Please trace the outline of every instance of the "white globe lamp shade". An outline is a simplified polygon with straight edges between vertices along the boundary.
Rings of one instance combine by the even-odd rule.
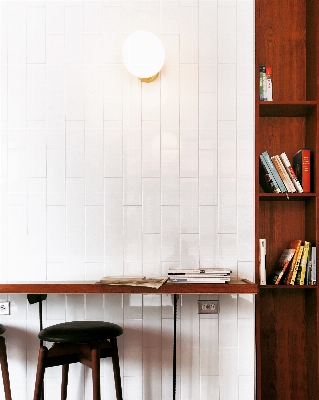
[[[138,31],[127,37],[123,45],[122,54],[124,64],[130,73],[137,77],[144,82],[151,82],[156,79],[164,63],[165,55],[164,48],[159,38],[153,33],[146,31]]]

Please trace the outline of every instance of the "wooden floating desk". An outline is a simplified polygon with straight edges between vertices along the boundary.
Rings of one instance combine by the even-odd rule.
[[[13,294],[11,293],[20,294],[170,294],[174,295],[174,326],[173,349],[173,400],[176,398],[176,336],[177,304],[179,295],[186,294],[257,294],[258,290],[258,285],[247,280],[239,280],[223,284],[193,283],[174,283],[168,282],[164,284],[158,289],[140,286],[111,285],[92,282],[28,282],[0,283],[0,293]]]
[[[258,285],[247,280],[242,280],[238,281],[231,281],[230,283],[222,284],[192,283],[166,283],[158,289],[138,286],[113,285],[101,284],[93,282],[82,282],[78,281],[62,282],[24,282],[0,283],[0,293],[17,294],[106,294],[170,294],[257,294],[258,290]]]

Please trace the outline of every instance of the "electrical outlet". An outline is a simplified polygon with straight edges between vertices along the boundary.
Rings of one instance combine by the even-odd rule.
[[[0,315],[10,315],[10,302],[8,301],[6,302],[0,302]]]
[[[198,300],[198,313],[201,314],[218,314],[220,309],[219,308],[219,300]]]

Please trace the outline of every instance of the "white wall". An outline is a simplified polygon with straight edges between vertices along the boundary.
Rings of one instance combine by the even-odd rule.
[[[1,53],[2,225],[1,281],[40,280],[95,280],[105,275],[165,275],[169,267],[225,266],[232,268],[234,277],[254,279],[254,209],[253,205],[254,137],[254,0],[51,1],[1,1]],[[252,295],[220,295],[221,311],[219,316],[197,316],[197,296],[183,296],[178,315],[178,400],[253,400],[254,393],[254,300]],[[125,332],[120,341],[121,367],[125,400],[167,400],[172,398],[172,340],[173,316],[170,296],[72,295],[49,295],[44,311],[45,325],[73,319],[105,319],[122,324]],[[37,305],[29,306],[23,295],[1,295],[1,300],[10,299],[12,307],[11,315],[0,319],[7,327],[6,333],[13,398],[21,400],[32,398],[38,343],[36,337],[38,329]],[[160,37],[165,47],[166,59],[160,78],[150,84],[142,84],[122,67],[121,45],[128,34],[141,29],[151,30]],[[89,375],[83,380],[84,367],[76,365],[71,368],[69,400],[91,399]],[[54,368],[46,373],[46,400],[57,399],[61,370]],[[115,399],[110,363],[104,359],[102,371],[104,399]]]

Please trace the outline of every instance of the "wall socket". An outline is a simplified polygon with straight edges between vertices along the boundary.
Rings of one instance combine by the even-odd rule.
[[[219,300],[198,300],[198,313],[201,314],[218,314],[220,310],[219,304]]]
[[[4,302],[0,302],[0,315],[10,315],[10,302],[8,301]]]

